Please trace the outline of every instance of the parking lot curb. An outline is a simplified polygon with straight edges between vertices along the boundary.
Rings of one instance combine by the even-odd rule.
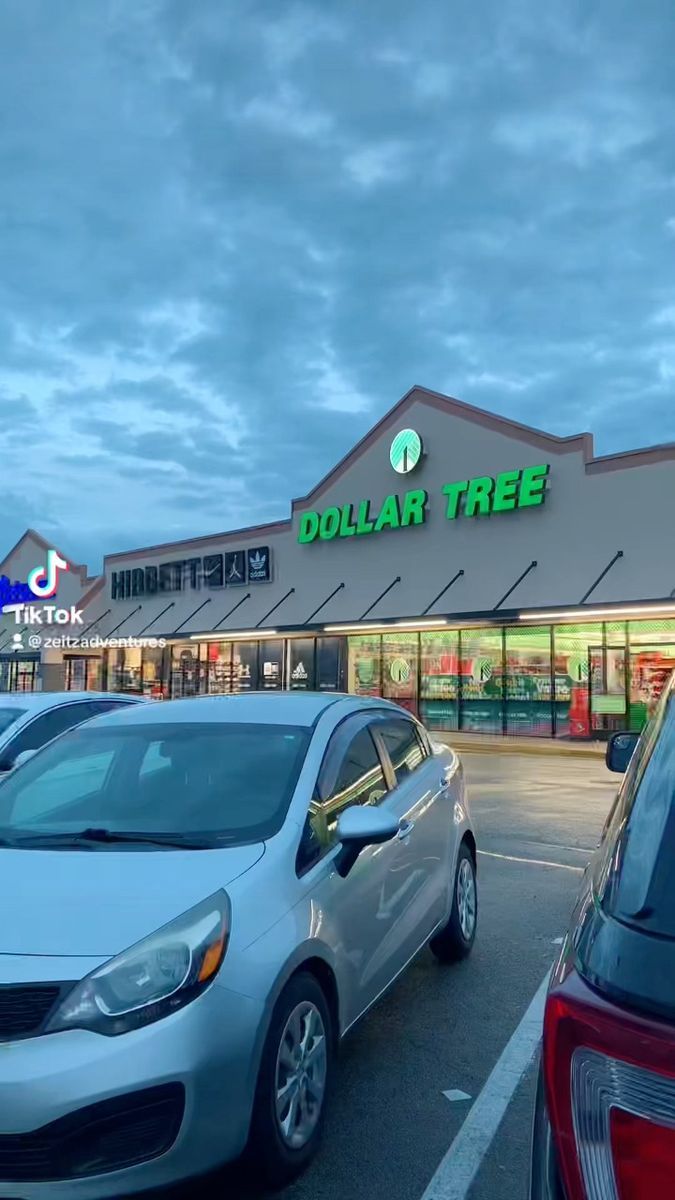
[[[438,739],[460,754],[501,754],[564,758],[568,757],[605,760],[606,747],[604,743],[595,743],[576,746],[559,743],[537,743],[534,739],[530,742],[510,742],[506,738],[487,742],[455,738],[451,735],[440,736],[435,735]]]

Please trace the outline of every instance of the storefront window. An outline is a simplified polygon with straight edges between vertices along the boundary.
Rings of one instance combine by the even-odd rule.
[[[348,691],[358,695],[374,696],[381,695],[381,639],[379,635],[350,637],[348,643]]]
[[[141,694],[142,689],[141,682],[142,656],[141,647],[136,648],[115,648],[110,651],[108,665],[108,686],[110,690],[117,692],[129,692]]]
[[[421,669],[420,690],[420,717],[431,730],[458,730],[459,704],[459,632],[455,630],[444,631],[422,632],[420,636]]]
[[[336,637],[317,638],[316,645],[316,684],[319,690],[326,691],[336,691],[340,689],[340,673],[341,651],[343,640]]]
[[[200,663],[200,644],[195,642],[172,645],[170,689],[171,698],[179,698],[197,695],[203,691],[202,682],[202,674],[206,664]]]
[[[91,656],[66,656],[64,661],[65,673],[65,690],[72,691],[95,691],[102,690],[102,661],[99,657]]]
[[[556,736],[575,738],[587,738],[591,734],[589,687],[590,661],[590,648],[602,644],[602,624],[561,625],[554,627],[554,665],[555,731]]]
[[[258,640],[234,642],[232,646],[232,691],[239,692],[258,689]]]
[[[504,707],[503,700],[503,658],[502,631],[498,629],[478,629],[474,630],[462,630],[460,639],[461,729],[465,731],[498,734],[503,732]]]
[[[284,640],[265,640],[259,642],[259,687],[264,690],[281,690],[284,685]]]
[[[288,645],[288,687],[293,690],[315,690],[315,642],[313,638],[298,638],[289,640]]]
[[[206,647],[207,671],[207,693],[212,694],[229,693],[232,689],[232,644],[228,642],[207,642]]]
[[[417,708],[419,649],[419,633],[385,633],[382,638],[382,693],[384,697],[415,713]]]
[[[640,729],[651,715],[663,689],[664,684],[675,669],[675,619],[634,622],[629,623],[629,706],[628,721],[631,729]]]
[[[0,691],[17,691],[21,692],[39,690],[39,661],[37,657],[25,658],[17,658],[13,656],[0,659]]]
[[[154,698],[165,698],[167,690],[163,682],[163,672],[164,650],[160,647],[142,647],[142,690],[144,695]]]
[[[505,630],[506,661],[506,734],[552,737],[552,696],[550,634],[550,626],[520,626]]]

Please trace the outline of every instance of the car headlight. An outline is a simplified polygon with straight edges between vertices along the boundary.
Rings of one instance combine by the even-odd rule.
[[[214,978],[222,963],[230,931],[230,902],[225,892],[220,891],[205,901],[97,969],[74,987],[63,1000],[49,1022],[47,1033],[76,1028],[87,1029],[109,1036],[122,1034],[159,1020],[187,1004],[203,991]]]

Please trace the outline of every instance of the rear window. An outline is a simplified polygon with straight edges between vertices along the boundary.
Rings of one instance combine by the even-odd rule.
[[[610,856],[602,904],[608,915],[649,933],[675,939],[675,690],[672,684],[662,698],[659,708],[631,761],[612,823],[614,830],[607,851]]]
[[[13,706],[11,707],[0,707],[0,734],[4,733],[12,724],[25,714],[25,710]]]
[[[10,776],[0,788],[0,835],[10,838],[35,834],[61,837],[85,828],[102,828],[114,832],[174,835],[178,837],[194,835],[213,844],[242,844],[271,837],[282,826],[312,734],[307,728],[265,724],[173,723],[79,727],[57,739]]]

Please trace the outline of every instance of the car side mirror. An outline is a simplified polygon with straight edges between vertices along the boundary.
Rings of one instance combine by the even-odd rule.
[[[346,809],[337,820],[337,839],[342,843],[340,851],[335,860],[336,871],[343,878],[348,875],[362,850],[367,846],[384,843],[391,840],[397,835],[399,828],[399,820],[386,811],[369,806],[354,805]]]
[[[606,765],[609,770],[616,773],[625,773],[640,737],[640,732],[618,732],[611,736],[608,743],[606,753]]]

